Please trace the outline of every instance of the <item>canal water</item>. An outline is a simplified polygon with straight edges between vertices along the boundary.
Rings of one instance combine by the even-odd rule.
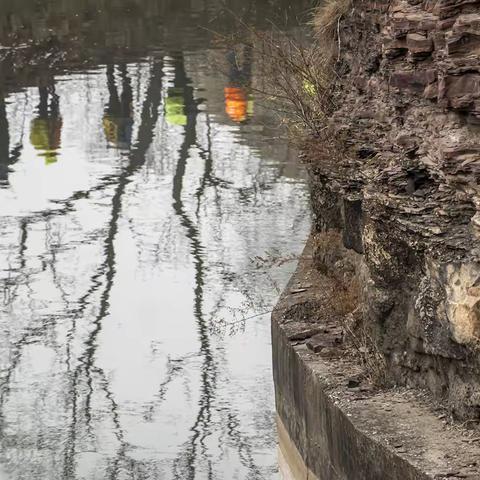
[[[280,479],[271,364],[270,312],[295,265],[309,229],[308,198],[304,175],[294,152],[282,138],[271,115],[254,94],[257,79],[255,55],[246,47],[231,49],[218,39],[232,34],[237,22],[264,30],[276,25],[292,29],[310,5],[310,1],[122,0],[1,0],[0,43],[0,480],[113,479]]]

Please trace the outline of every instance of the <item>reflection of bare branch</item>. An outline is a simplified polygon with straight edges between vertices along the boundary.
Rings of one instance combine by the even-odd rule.
[[[56,266],[57,264],[57,253],[59,246],[62,242],[59,238],[55,243],[52,238],[52,233],[51,224],[50,220],[46,220],[46,249],[50,254],[50,259],[48,263],[52,272],[53,282],[58,291],[59,291],[63,301],[65,311],[70,311],[71,309],[70,304],[67,293],[63,287],[59,278]]]
[[[169,386],[184,370],[184,363],[189,359],[198,355],[187,355],[181,358],[175,359],[168,357],[167,362],[167,372],[164,381],[160,385],[155,400],[145,407],[144,417],[148,422],[152,419],[156,409],[162,404],[165,399]]]
[[[151,78],[142,110],[139,130],[136,144],[129,155],[129,161],[119,178],[112,201],[112,208],[109,222],[108,233],[104,241],[104,260],[97,273],[93,285],[98,286],[98,273],[105,276],[104,288],[100,298],[99,310],[92,323],[94,327],[85,343],[86,349],[84,353],[79,359],[79,363],[75,375],[82,368],[87,379],[88,392],[85,404],[85,415],[88,427],[91,420],[90,407],[93,385],[90,373],[93,366],[95,352],[97,347],[97,339],[102,327],[102,322],[108,313],[111,291],[115,274],[115,256],[114,241],[118,231],[118,223],[122,208],[122,199],[127,186],[132,180],[134,174],[145,164],[146,154],[152,142],[155,128],[158,119],[161,96],[162,66],[160,62],[154,62],[152,69]]]
[[[211,134],[211,122],[208,113],[206,118],[207,126],[207,148],[203,148],[197,141],[195,144],[198,149],[200,156],[205,162],[204,173],[200,182],[200,184],[195,194],[197,201],[196,215],[198,220],[201,203],[201,200],[204,195],[207,186],[211,186],[215,187],[215,191],[217,192],[217,187],[226,188],[232,184],[232,182],[224,180],[218,177],[213,175],[213,158]],[[216,197],[216,205],[219,206],[219,198],[217,193]]]
[[[292,262],[298,262],[300,255],[290,254],[286,254],[281,252],[277,249],[272,249],[266,253],[264,257],[257,255],[251,259],[252,266],[257,269],[263,269],[281,266],[287,263]]]
[[[183,89],[185,102],[187,110],[187,121],[184,131],[184,139],[179,152],[179,158],[173,182],[173,207],[186,231],[186,235],[190,241],[195,268],[194,315],[196,319],[200,343],[200,351],[203,358],[201,381],[200,405],[195,422],[191,429],[192,434],[183,451],[177,457],[174,463],[174,478],[180,480],[194,480],[197,456],[197,440],[202,444],[208,434],[208,427],[211,416],[211,406],[215,389],[217,368],[211,348],[207,327],[203,313],[203,306],[204,276],[205,272],[203,256],[204,249],[200,242],[200,235],[197,228],[190,219],[184,207],[182,197],[183,183],[190,148],[197,143],[196,123],[198,112],[193,94],[193,89],[184,71],[183,56],[176,56],[175,61],[175,86]]]
[[[100,385],[105,394],[106,397],[110,404],[110,410],[112,417],[115,430],[115,435],[120,445],[117,456],[112,464],[111,471],[108,477],[112,480],[117,478],[119,464],[121,460],[125,455],[127,445],[125,441],[125,436],[121,424],[118,411],[118,406],[110,389],[108,380],[103,370],[99,368],[95,368],[95,372],[101,377]]]
[[[233,444],[237,449],[241,462],[249,471],[249,479],[255,480],[259,480],[263,478],[263,476],[260,470],[255,464],[252,453],[251,443],[249,439],[242,434],[240,430],[240,422],[237,415],[230,412],[228,415],[227,432],[228,437]]]

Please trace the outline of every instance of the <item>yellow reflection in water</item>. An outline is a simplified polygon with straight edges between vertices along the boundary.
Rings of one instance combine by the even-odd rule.
[[[31,121],[30,130],[30,141],[33,147],[39,152],[39,156],[44,157],[46,166],[57,162],[57,153],[60,147],[63,121],[59,111],[59,98],[53,85],[39,87],[39,93],[40,101],[37,108],[38,116]]]
[[[45,164],[49,165],[57,162],[58,159],[57,154],[60,147],[61,131],[63,122],[61,117],[55,118],[45,118],[37,117],[31,121],[30,138],[30,142],[39,153],[40,156],[45,158]]]
[[[187,123],[187,117],[185,113],[185,105],[184,92],[183,88],[172,87],[168,89],[168,94],[167,98],[165,102],[165,115],[167,122],[171,125],[185,126]]]

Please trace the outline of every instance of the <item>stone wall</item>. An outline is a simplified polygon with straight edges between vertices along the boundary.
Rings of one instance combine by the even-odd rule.
[[[342,274],[360,280],[361,294],[359,309],[362,324],[370,330],[376,346],[385,356],[389,382],[428,389],[459,418],[480,418],[480,251],[479,246],[480,208],[480,0],[394,0],[383,2],[356,0],[350,14],[341,23],[339,44],[338,81],[335,93],[337,107],[323,139],[310,143],[306,152],[311,179],[318,266],[334,275]],[[327,251],[340,252],[340,257],[326,263]],[[342,245],[332,245],[332,238],[341,238]],[[345,254],[344,246],[356,255]],[[342,236],[332,236],[332,231],[340,232]]]

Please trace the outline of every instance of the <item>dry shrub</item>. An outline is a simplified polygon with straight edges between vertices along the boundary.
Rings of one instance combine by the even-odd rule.
[[[335,290],[335,296],[333,300],[332,305],[334,312],[341,318],[354,314],[359,311],[359,304],[361,291],[360,288],[360,283],[357,275],[339,280],[337,280]]]
[[[264,82],[260,90],[268,101],[270,107],[277,111],[285,122],[296,133],[306,131],[318,137],[325,123],[325,117],[333,108],[331,97],[328,93],[331,87],[332,75],[329,55],[315,40],[310,44],[304,45],[280,32],[274,31],[262,35],[259,44],[260,48],[259,63],[262,69],[261,76]]]
[[[345,335],[346,342],[354,356],[360,360],[365,370],[365,375],[372,384],[383,387],[387,382],[385,358],[379,348],[374,335],[361,309],[362,286],[363,282],[357,259],[357,254],[345,248],[343,244],[341,231],[330,230],[316,235],[314,239],[314,256],[315,264],[332,282],[329,305],[336,317],[340,319]]]
[[[352,349],[353,355],[360,360],[365,370],[365,375],[371,384],[378,386],[385,386],[387,383],[387,367],[385,358],[379,346],[371,327],[364,315],[361,308],[362,280],[357,271],[353,276],[345,278],[336,285],[335,292],[335,300],[333,303],[334,309],[341,320],[347,343]]]
[[[341,320],[346,340],[352,348],[355,357],[360,359],[365,371],[365,375],[371,384],[378,386],[385,386],[387,383],[387,367],[385,358],[379,347],[371,328],[371,326],[366,320],[361,309],[361,287],[362,283],[359,275],[356,273],[351,277],[345,278],[337,283],[335,290],[335,298],[332,304],[335,311]]]
[[[332,276],[336,273],[336,264],[344,258],[345,254],[345,249],[343,245],[342,232],[338,230],[331,229],[326,231],[316,234],[314,238],[313,250],[314,252],[313,256],[315,265],[318,270],[327,275]]]
[[[332,281],[332,286],[330,304],[333,311],[339,318],[344,318],[359,311],[359,307],[361,294],[361,283],[357,266],[356,254],[343,246],[342,232],[334,229],[314,235],[313,256],[316,268]]]
[[[377,343],[369,325],[365,320],[359,307],[343,318],[343,326],[347,342],[352,346],[355,357],[360,359],[365,371],[365,375],[372,385],[382,387],[388,384],[387,371],[387,366],[385,358]]]
[[[314,11],[311,25],[314,31],[312,35],[302,37],[294,34],[290,34],[274,26],[268,31],[258,31],[238,20],[241,28],[237,35],[228,39],[222,36],[222,41],[228,40],[230,49],[234,43],[239,51],[246,46],[252,52],[255,60],[256,80],[248,88],[262,95],[269,107],[279,113],[283,122],[289,127],[295,138],[311,135],[318,137],[325,128],[329,116],[335,108],[332,92],[333,85],[336,77],[335,66],[340,44],[340,23],[351,7],[351,0],[329,0]]]
[[[341,316],[343,329],[345,333],[345,338],[352,350],[354,356],[359,359],[364,367],[365,376],[371,384],[381,387],[386,385],[388,381],[387,376],[387,366],[385,358],[377,342],[369,324],[364,317],[359,304],[360,300],[361,290],[359,279],[355,278],[349,286],[337,289],[338,304],[342,303],[342,311],[349,312]]]

